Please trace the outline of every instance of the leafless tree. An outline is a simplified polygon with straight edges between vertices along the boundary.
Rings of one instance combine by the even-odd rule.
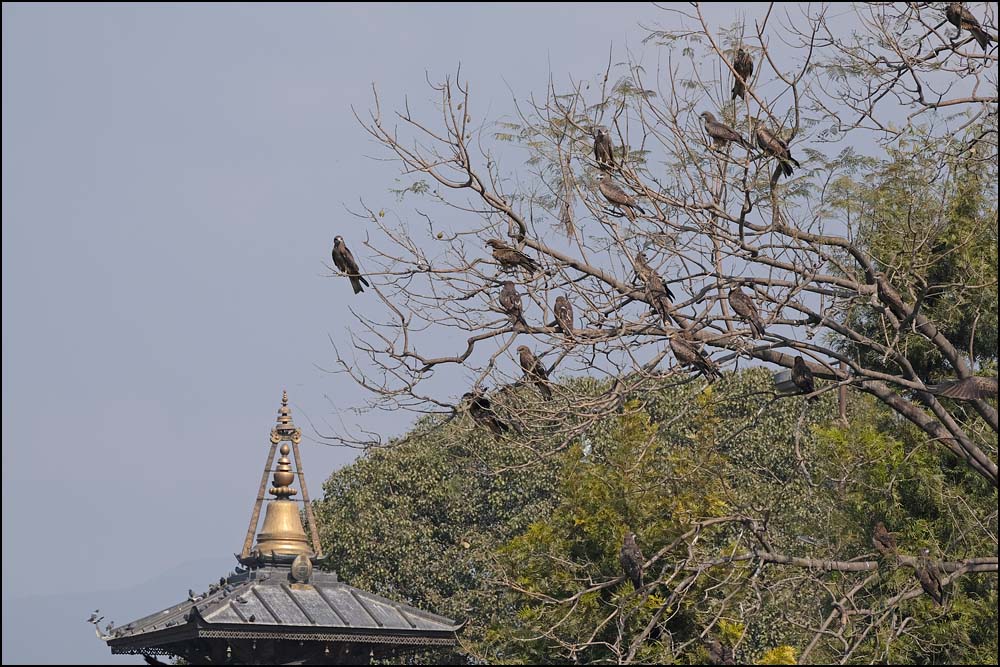
[[[705,381],[675,363],[668,342],[678,333],[726,371],[742,359],[790,370],[797,355],[806,359],[820,395],[845,387],[874,397],[997,487],[997,419],[995,396],[954,403],[934,394],[910,357],[907,342],[917,337],[948,363],[954,382],[976,375],[974,340],[953,340],[921,305],[929,292],[924,264],[947,218],[948,197],[959,178],[958,159],[975,161],[995,179],[997,159],[997,49],[982,49],[968,31],[956,37],[940,3],[872,3],[839,10],[773,8],[751,26],[713,27],[696,4],[664,10],[671,29],[649,34],[667,56],[655,75],[628,63],[620,77],[611,64],[594,85],[574,81],[563,91],[552,81],[543,98],[517,104],[516,118],[496,124],[477,119],[472,85],[459,74],[432,85],[438,117],[423,118],[408,106],[388,113],[376,88],[372,110],[356,115],[366,131],[398,161],[407,184],[402,196],[422,196],[434,212],[418,207],[405,221],[362,207],[375,232],[362,251],[366,272],[385,308],[384,320],[359,317],[352,356],[338,355],[339,367],[370,392],[373,407],[448,414],[459,408],[461,394],[493,385],[493,409],[515,429],[501,435],[517,447],[536,447],[534,434],[559,432],[562,444],[537,455],[557,452],[645,387],[671,379],[699,390]],[[922,200],[924,204],[895,256],[883,255],[861,240],[873,210],[850,196],[861,163],[917,149],[937,156],[939,167]],[[821,562],[773,552],[762,527],[752,523],[753,553],[731,553],[708,563],[696,556],[659,575],[677,596],[711,568],[748,558],[799,568],[874,573],[851,590],[838,590],[830,616],[817,624],[815,644],[836,633],[834,621],[863,618],[875,623],[901,600],[920,595],[920,583],[878,608],[857,608],[853,599],[878,573],[878,561]],[[802,168],[783,171],[775,152],[734,142],[718,147],[702,128],[701,114],[707,111],[747,138],[768,132],[789,147]],[[610,206],[599,185],[604,174],[594,157],[592,128],[609,126],[617,159],[605,176],[641,204],[643,213]],[[553,381],[551,402],[514,389],[525,384],[516,349],[527,342]],[[539,263],[539,271],[503,268],[484,246],[497,237]],[[497,311],[495,297],[504,280],[513,280],[524,299],[525,328]],[[665,311],[634,267],[641,252],[678,298]],[[555,379],[581,374],[607,379],[609,390],[598,397],[581,398]],[[996,555],[938,564],[945,582],[966,572],[997,571]],[[575,306],[574,344],[568,347],[549,305],[563,293]],[[763,326],[753,327],[729,306],[727,294],[741,285],[757,305]],[[756,63],[743,95],[733,98],[734,56],[744,48]],[[996,36],[994,4],[970,5],[988,35]],[[993,275],[969,277],[969,291],[997,285]],[[512,151],[516,143],[531,151],[527,164]],[[900,555],[897,565],[917,569],[917,559]],[[635,659],[635,644],[622,648],[622,661]],[[652,573],[668,546],[644,565]],[[369,439],[341,434],[340,440],[364,445]],[[728,520],[750,526],[753,520],[741,515]],[[976,312],[976,318],[996,320],[996,313]],[[851,316],[864,311],[866,327]]]

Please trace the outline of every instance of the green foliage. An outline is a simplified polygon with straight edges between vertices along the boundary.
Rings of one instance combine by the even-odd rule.
[[[756,663],[759,665],[791,665],[796,663],[795,651],[793,647],[787,646],[780,646],[766,652]]]
[[[492,555],[495,547],[520,533],[551,507],[556,486],[556,462],[522,467],[533,459],[529,454],[497,443],[484,429],[474,429],[470,419],[442,426],[430,420],[421,424],[402,441],[384,449],[374,450],[332,475],[324,485],[324,498],[314,506],[325,552],[331,555],[340,576],[353,585],[458,619],[476,619],[463,635],[478,645],[487,646],[495,639],[485,632],[484,616],[515,614],[514,608],[501,606],[500,590],[492,583]],[[508,472],[492,472],[509,467]]]
[[[627,401],[616,416],[596,424],[568,448],[559,449],[557,434],[532,433],[535,453],[518,443],[496,439],[465,416],[446,422],[427,420],[390,448],[374,450],[331,476],[316,507],[324,546],[348,583],[468,622],[459,653],[468,661],[513,664],[622,661],[632,650],[634,662],[700,664],[707,660],[706,642],[716,638],[744,663],[792,664],[812,638],[811,628],[833,608],[831,596],[859,583],[866,573],[815,572],[739,559],[698,570],[697,565],[759,549],[740,517],[766,518],[767,539],[774,552],[813,559],[874,559],[870,538],[873,523],[882,519],[895,535],[902,554],[913,554],[926,545],[936,557],[958,558],[992,553],[991,535],[996,535],[996,493],[966,466],[954,465],[923,434],[868,397],[852,398],[848,425],[834,420],[830,393],[813,406],[796,397],[776,398],[769,372],[756,369],[728,375],[714,386],[664,384]],[[898,611],[909,619],[906,633],[895,637],[886,625],[858,640],[851,661],[934,662],[990,662],[996,651],[996,574],[966,576],[950,588],[951,603],[942,610],[923,595],[903,601]],[[855,597],[855,605],[874,609],[916,585],[912,569],[882,561],[879,578]],[[645,559],[663,552],[645,574],[645,588],[638,593],[622,574],[619,553],[625,529],[636,531]],[[809,661],[837,662],[844,645],[824,640],[810,654]],[[600,381],[580,380],[563,387],[585,397],[606,389]],[[714,519],[720,522],[697,531],[694,526]]]
[[[916,136],[890,151],[888,157],[880,163],[873,163],[861,182],[836,180],[831,206],[855,223],[859,231],[857,243],[870,252],[895,287],[909,303],[920,301],[922,312],[939,326],[957,350],[972,351],[973,363],[988,369],[996,367],[997,339],[997,166],[977,159],[974,152],[965,150],[965,142],[959,137],[942,149],[939,139]],[[899,345],[919,376],[929,382],[952,373],[937,347],[913,330],[905,334]],[[886,326],[880,309],[859,303],[848,314],[848,323],[884,344]],[[868,368],[886,367],[880,353],[847,342],[842,346],[860,356]],[[943,166],[938,158],[941,149],[956,156]],[[968,136],[975,136],[981,128],[971,128]],[[899,372],[894,366],[888,372]]]

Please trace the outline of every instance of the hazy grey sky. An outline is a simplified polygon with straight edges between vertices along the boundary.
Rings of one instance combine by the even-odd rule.
[[[478,107],[494,118],[514,112],[510,96],[542,92],[551,69],[556,78],[593,78],[604,70],[612,44],[617,61],[642,56],[641,37],[664,15],[651,5],[52,5],[4,3],[2,11],[2,249],[2,360],[4,661],[19,659],[18,644],[39,638],[8,635],[9,600],[25,596],[131,587],[183,562],[231,554],[240,548],[282,389],[287,387],[297,422],[338,418],[336,412],[362,403],[351,380],[319,371],[332,365],[330,338],[347,345],[345,303],[358,304],[346,280],[324,277],[334,234],[359,247],[365,230],[343,210],[363,198],[374,207],[391,206],[396,166],[364,157],[382,154],[354,120],[350,109],[368,110],[373,80],[392,107],[407,94],[418,104],[433,98],[424,81],[453,73],[458,62],[474,84]],[[331,471],[354,458],[355,451],[306,443],[303,453],[314,498]],[[380,417],[376,426],[387,435],[402,432],[413,417]],[[93,636],[84,608],[72,633]],[[148,612],[177,600],[148,599]],[[728,18],[737,10],[719,5],[710,10]],[[205,584],[223,572],[206,572]]]

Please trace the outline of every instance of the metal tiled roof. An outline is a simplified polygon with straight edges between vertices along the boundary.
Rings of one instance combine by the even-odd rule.
[[[153,647],[200,637],[267,638],[418,645],[455,645],[455,634],[463,626],[450,619],[352,587],[338,580],[336,574],[315,571],[307,583],[293,583],[286,567],[263,567],[230,577],[210,594],[183,602],[113,630],[105,639],[115,653],[134,652],[143,647]]]

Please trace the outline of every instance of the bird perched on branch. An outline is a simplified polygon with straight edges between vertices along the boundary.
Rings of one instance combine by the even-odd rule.
[[[662,288],[671,301],[675,300],[675,296],[663,280],[652,268],[649,264],[644,252],[638,252],[633,263],[637,277],[645,283],[654,282],[658,279],[662,284]]]
[[[567,336],[572,337],[574,328],[573,323],[574,316],[572,304],[564,294],[556,297],[553,310],[560,331]]]
[[[979,22],[961,2],[954,2],[948,4],[945,10],[945,14],[948,21],[958,29],[957,40],[960,36],[963,28],[969,31],[974,37],[982,49],[987,50],[989,44],[992,40],[991,36],[982,28]]]
[[[660,317],[663,323],[668,323],[672,320],[673,303],[675,296],[663,279],[649,266],[647,258],[643,252],[638,252],[633,263],[637,277],[643,281],[647,300]]]
[[[638,205],[635,198],[628,194],[607,175],[606,175],[599,180],[599,189],[605,199],[620,210],[631,220],[635,220],[635,213],[634,209],[645,215],[646,212]]]
[[[921,554],[915,569],[917,577],[923,589],[939,607],[944,603],[944,585],[941,572],[937,566],[929,557],[929,549],[925,548],[921,550]]]
[[[728,300],[730,305],[733,309],[740,317],[748,322],[755,338],[760,338],[764,336],[765,332],[764,326],[756,306],[752,298],[738,287],[733,287],[728,294]]]
[[[670,337],[670,346],[676,359],[682,366],[694,368],[704,375],[709,384],[722,377],[717,365],[706,355],[699,351],[695,345],[690,341],[685,333],[679,331]]]
[[[906,318],[909,313],[902,297],[889,280],[888,276],[884,273],[876,271],[875,275],[876,289],[876,293],[880,301],[889,307],[889,308],[898,318]]]
[[[704,120],[704,124],[706,132],[717,148],[721,148],[734,141],[738,144],[749,149],[750,145],[739,133],[724,123],[718,121],[712,113],[708,111],[704,111],[700,115]]]
[[[746,99],[746,88],[752,75],[754,67],[753,61],[749,53],[741,47],[737,52],[733,62],[733,68],[736,74],[732,90],[732,99]]]
[[[960,380],[950,381],[928,386],[927,390],[931,393],[943,397],[962,400],[973,400],[990,398],[998,395],[998,377],[971,376]]]
[[[643,567],[645,560],[641,551],[636,542],[636,535],[632,532],[626,532],[624,536],[623,545],[620,551],[620,563],[624,573],[633,584],[635,590],[639,590],[643,585]]]
[[[505,269],[512,269],[517,267],[521,267],[533,274],[539,270],[539,265],[532,259],[521,251],[511,247],[497,239],[490,239],[486,241],[486,245],[491,247],[493,256],[501,265]]]
[[[653,273],[645,285],[645,296],[664,324],[675,321],[672,314],[673,310],[673,305],[672,300],[673,294],[659,275]]]
[[[552,399],[552,391],[548,381],[548,372],[545,368],[540,359],[533,354],[527,346],[522,345],[517,348],[520,364],[525,374],[526,379],[534,382],[540,393],[547,399]]]
[[[883,522],[879,521],[875,526],[873,531],[872,540],[874,547],[882,554],[886,556],[894,556],[897,551],[897,547],[895,538],[886,528]]]
[[[791,373],[791,378],[796,387],[804,394],[812,394],[815,390],[815,384],[812,371],[801,356],[796,356],[793,363],[793,367]],[[811,396],[807,400],[814,403],[817,400],[818,396]]]
[[[709,663],[713,665],[736,665],[733,648],[723,645],[718,639],[714,639],[707,644],[707,648],[709,656]]]
[[[604,171],[614,168],[613,147],[610,135],[607,129],[603,127],[595,127],[592,131],[592,135],[594,139],[594,156],[599,168]]]
[[[523,316],[523,307],[521,297],[517,292],[513,282],[509,281],[505,281],[500,292],[499,301],[501,306],[510,319],[512,324],[519,324],[526,328],[528,326]]]
[[[358,265],[351,252],[347,247],[342,237],[338,235],[334,240],[334,244],[332,252],[332,258],[335,265],[340,271],[348,275],[355,294],[363,292],[362,283],[366,286],[371,286],[361,274]]]
[[[509,426],[498,418],[493,410],[491,401],[481,392],[467,392],[462,396],[463,402],[467,401],[469,405],[468,411],[473,420],[479,424],[487,427],[496,435],[501,435],[509,430]]]
[[[789,176],[793,173],[793,164],[797,167],[802,166],[791,155],[790,150],[787,143],[762,125],[758,125],[756,129],[756,138],[758,146],[767,154],[777,158],[779,163],[775,175],[775,180],[782,175]]]

